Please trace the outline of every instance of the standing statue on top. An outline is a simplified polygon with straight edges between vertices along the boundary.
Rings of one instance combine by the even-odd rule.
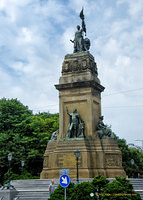
[[[82,21],[82,27],[81,29],[79,25],[77,25],[77,31],[76,31],[74,40],[69,40],[74,43],[74,51],[73,53],[83,52],[84,51],[88,51],[90,47],[90,40],[87,38],[84,39],[83,32],[85,32],[85,37],[86,35],[86,26],[84,20],[83,7],[80,13],[80,17]]]

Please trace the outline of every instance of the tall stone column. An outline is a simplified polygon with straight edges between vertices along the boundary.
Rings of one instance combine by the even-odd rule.
[[[96,125],[101,115],[101,93],[105,88],[100,84],[100,80],[98,79],[97,66],[92,55],[88,52],[82,52],[80,53],[66,55],[63,63],[62,70],[62,76],[60,77],[59,84],[55,85],[59,92],[59,97],[60,119],[60,124],[59,131],[58,140],[66,137],[67,133],[68,120],[68,116],[66,112],[66,106],[71,113],[75,107],[83,120],[85,124],[85,137],[91,136],[95,133],[96,129]]]

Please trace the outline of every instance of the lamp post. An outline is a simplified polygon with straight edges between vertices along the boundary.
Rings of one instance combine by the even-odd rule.
[[[76,150],[74,154],[75,154],[76,159],[77,171],[77,185],[79,183],[79,179],[78,168],[78,162],[80,154],[80,151],[78,150]]]
[[[133,166],[135,162],[134,163],[134,159],[131,159],[131,163],[132,167],[133,170]],[[133,173],[132,174],[133,176]]]
[[[12,158],[12,154],[10,152],[8,155],[9,168],[8,173],[8,183],[10,186],[10,175],[11,171],[10,170],[10,166]]]
[[[11,169],[10,171],[10,166],[12,158],[12,154],[10,152],[8,155],[8,161],[9,165],[8,170],[8,183],[3,186],[2,191],[4,189],[8,189],[13,188],[14,190],[14,185],[13,187],[10,183],[11,180],[10,179]]]
[[[23,168],[25,164],[25,162],[23,161],[21,161],[22,173],[22,180],[23,178]]]

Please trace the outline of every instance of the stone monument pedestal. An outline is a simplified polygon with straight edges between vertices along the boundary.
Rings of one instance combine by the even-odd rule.
[[[106,177],[115,178],[113,177],[118,176],[125,177],[126,175],[122,167],[122,156],[118,146],[115,140],[110,138],[100,139],[97,132],[97,124],[101,115],[101,93],[104,89],[99,80],[97,70],[97,66],[92,55],[88,52],[83,52],[79,53],[71,54],[65,56],[62,68],[62,76],[60,77],[59,84],[55,85],[59,92],[60,121],[59,128],[59,133],[56,138],[52,139],[48,144],[44,156],[44,160],[43,169],[40,178],[45,179],[60,178],[59,169],[71,169],[70,178],[76,178],[76,161],[74,153],[77,148],[80,152],[79,163],[79,178],[94,178],[95,176],[100,174]],[[78,113],[80,117],[84,123],[84,137],[80,137],[68,138],[68,131],[69,117],[67,113],[66,109],[67,107],[70,113],[76,108]]]
[[[113,139],[106,139],[100,140],[98,137],[94,136],[96,137],[82,138],[64,139],[59,141],[58,143],[54,142],[49,142],[44,156],[44,163],[43,170],[41,174],[41,179],[49,179],[58,178],[60,177],[59,170],[60,169],[70,169],[70,177],[72,178],[76,178],[76,161],[74,153],[77,148],[80,152],[79,163],[79,178],[92,178],[100,174],[106,177],[114,178],[115,176],[119,176],[124,177],[126,176],[124,171],[122,167],[122,156],[118,146],[115,140]]]

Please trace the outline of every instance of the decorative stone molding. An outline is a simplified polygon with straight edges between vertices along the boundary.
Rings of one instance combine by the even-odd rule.
[[[122,159],[121,155],[117,154],[106,154],[105,157],[105,166],[108,167],[122,167]]]
[[[80,72],[91,71],[91,73],[96,75],[97,76],[98,74],[97,69],[97,65],[95,61],[94,62],[94,57],[88,52],[83,52],[85,53],[74,54],[70,54],[66,55],[62,66],[62,71],[63,75],[65,72],[66,74],[72,72]]]

